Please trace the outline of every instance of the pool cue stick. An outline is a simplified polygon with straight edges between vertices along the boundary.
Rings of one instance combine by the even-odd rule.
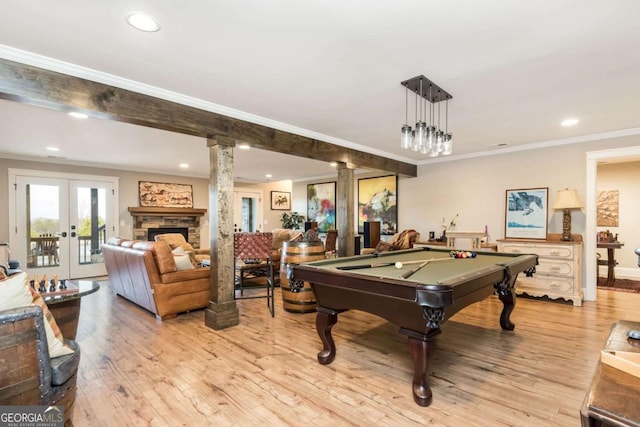
[[[405,279],[409,278],[412,275],[424,267],[431,262],[448,260],[452,260],[456,258],[436,258],[434,259],[430,259],[426,260],[423,262],[417,267],[403,274],[401,277]]]
[[[432,262],[437,261],[447,260],[453,258],[433,258],[429,259],[425,259],[413,261],[401,262],[404,265],[418,264],[422,263],[426,261]]]
[[[354,265],[348,266],[344,266],[336,267],[336,269],[343,270],[350,270],[370,268],[375,268],[379,267],[392,266],[396,264],[396,262],[379,262],[381,263],[361,264]],[[453,259],[451,258],[433,258],[427,260],[427,259],[411,261],[403,262],[401,263],[404,265],[418,264],[426,261],[430,261],[430,262],[442,260]]]
[[[347,266],[336,267],[336,269],[343,270],[352,270],[359,269],[372,268],[395,265],[395,262],[387,262],[383,263],[362,264]]]
[[[417,267],[403,274],[401,277],[405,279],[409,278],[412,275],[427,265],[431,260],[426,260]]]

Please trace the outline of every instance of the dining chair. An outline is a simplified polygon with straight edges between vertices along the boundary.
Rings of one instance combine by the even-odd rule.
[[[235,299],[243,299],[266,298],[268,307],[273,318],[275,313],[274,306],[274,290],[275,286],[274,275],[274,267],[272,257],[273,234],[270,232],[239,232],[234,234],[234,269],[236,276],[236,284],[239,288],[240,296]],[[245,279],[261,278],[259,277],[266,277],[266,281],[265,285],[258,285],[254,284],[253,288],[262,287],[266,288],[266,295],[260,295],[244,296]]]
[[[338,230],[329,230],[326,237],[325,244],[325,256],[328,258],[334,258],[336,254],[336,246],[338,234]]]

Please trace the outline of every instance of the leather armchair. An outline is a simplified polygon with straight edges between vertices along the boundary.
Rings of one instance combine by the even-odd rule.
[[[38,306],[29,306],[0,311],[0,405],[51,405],[64,407],[64,425],[71,425],[71,420],[75,398],[77,373],[80,359],[80,349],[75,341],[65,340],[66,344],[75,351],[71,354],[50,359],[44,323],[45,322],[42,308]]]

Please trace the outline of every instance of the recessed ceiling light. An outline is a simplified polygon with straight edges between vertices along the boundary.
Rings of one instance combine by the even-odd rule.
[[[69,115],[70,116],[77,119],[84,119],[88,118],[88,115],[83,113],[73,111],[68,113]]]
[[[136,12],[131,14],[127,17],[127,22],[132,26],[137,29],[141,31],[150,32],[155,32],[159,30],[160,26],[151,16],[141,13]]]
[[[61,150],[57,147],[50,146],[45,148],[47,149],[45,150],[54,152],[58,152]]]
[[[568,118],[570,119],[566,119],[561,122],[561,126],[566,127],[573,126],[580,122],[579,121],[577,118]]]
[[[272,178],[273,175],[271,174],[265,174],[265,177],[268,178]]]
[[[337,162],[331,162],[330,165],[332,167],[337,167]]]
[[[181,163],[180,162],[179,167],[184,169],[189,168],[189,164],[187,163]]]
[[[247,150],[251,148],[249,144],[247,143],[241,143],[237,145],[239,149]]]

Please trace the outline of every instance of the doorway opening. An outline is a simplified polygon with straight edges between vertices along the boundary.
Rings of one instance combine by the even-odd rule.
[[[585,248],[584,252],[585,260],[595,260],[597,243],[596,239],[597,231],[597,168],[599,162],[640,159],[640,146],[590,152],[586,152],[586,225]],[[591,262],[587,261],[585,264],[585,300],[592,301],[596,301],[597,293],[597,267],[596,262]]]

